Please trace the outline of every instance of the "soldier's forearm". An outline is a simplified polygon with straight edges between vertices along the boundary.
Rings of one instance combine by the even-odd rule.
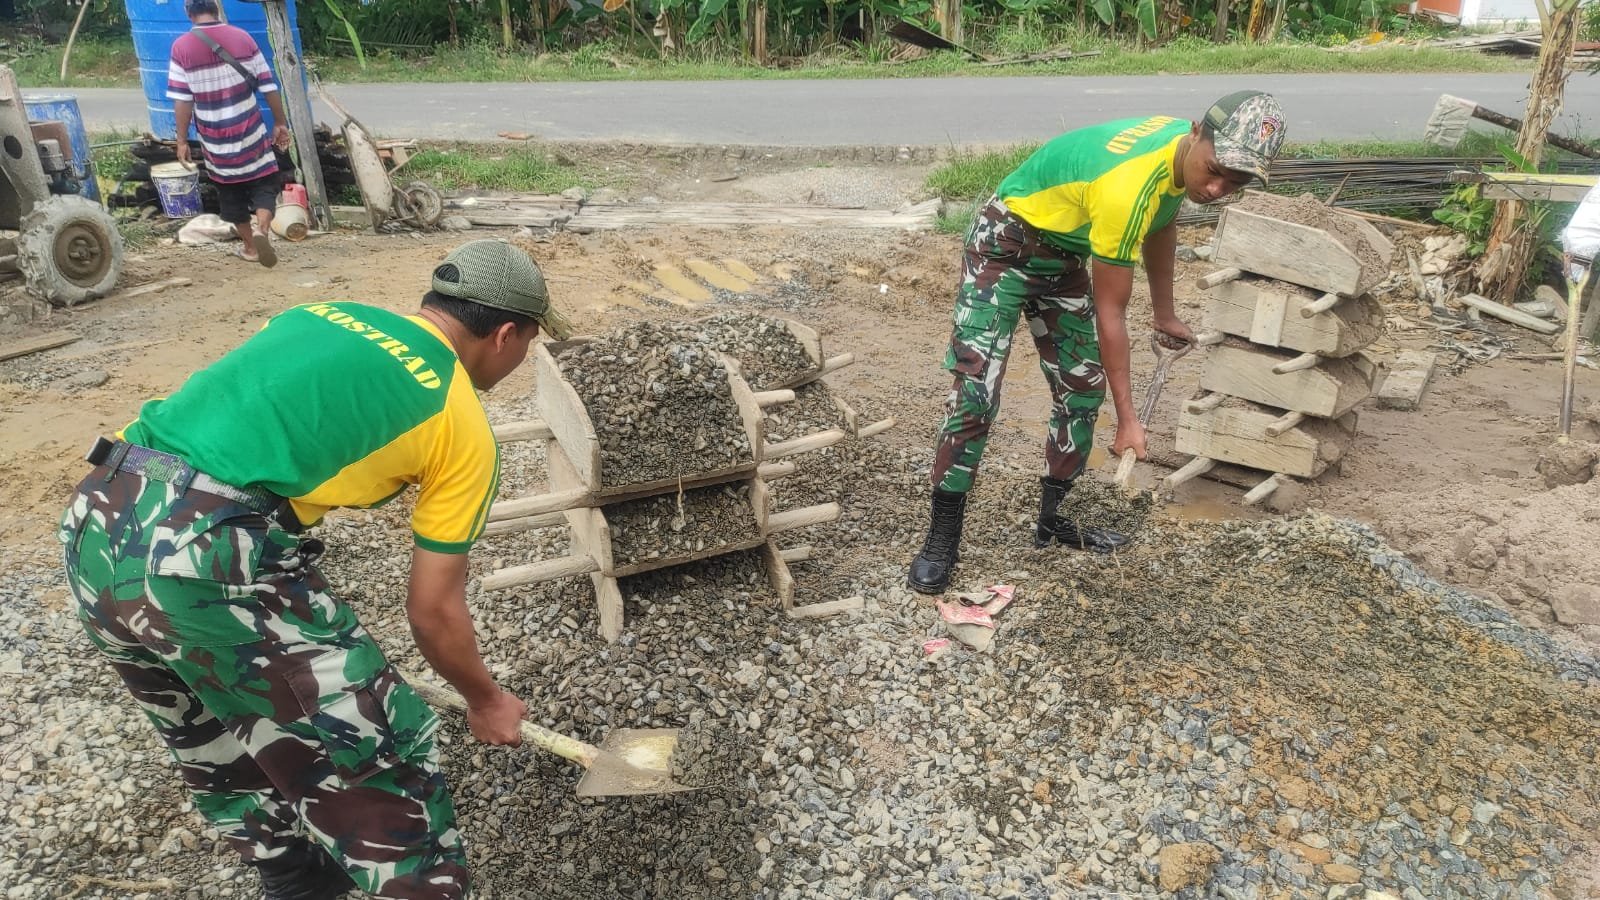
[[[496,698],[501,690],[481,658],[465,594],[466,555],[437,553],[417,548],[413,552],[407,611],[411,631],[421,653],[438,674],[458,690],[471,706],[479,706]]]

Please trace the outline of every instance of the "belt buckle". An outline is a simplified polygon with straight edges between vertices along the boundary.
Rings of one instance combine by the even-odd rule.
[[[96,438],[94,443],[85,455],[85,461],[93,465],[101,465],[110,455],[116,443],[101,436]]]

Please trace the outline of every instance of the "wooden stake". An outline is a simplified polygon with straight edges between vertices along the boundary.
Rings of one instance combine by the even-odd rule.
[[[829,358],[823,363],[819,374],[826,375],[852,364],[855,360],[854,354],[847,352]]]
[[[765,480],[775,480],[794,473],[797,469],[797,464],[792,461],[775,461],[761,464],[757,470],[758,476]]]
[[[1245,506],[1255,505],[1266,499],[1286,481],[1288,477],[1278,473],[1274,473],[1246,493],[1242,499]]]
[[[1215,466],[1215,461],[1205,457],[1196,457],[1182,467],[1171,473],[1162,480],[1162,487],[1169,492],[1184,483],[1207,473]]]
[[[567,524],[566,511],[557,511],[533,516],[529,516],[490,522],[485,526],[483,536],[492,536],[523,532],[539,528]]]
[[[1186,402],[1184,409],[1188,412],[1194,414],[1202,414],[1218,407],[1227,399],[1225,395],[1218,393],[1211,393],[1202,397]]]
[[[842,516],[842,509],[839,504],[830,502],[772,514],[768,518],[768,532],[774,534],[820,524],[836,521]]]
[[[585,574],[598,571],[598,565],[588,555],[547,560],[537,563],[505,568],[484,576],[481,583],[483,590],[500,590]]]
[[[763,459],[771,460],[833,446],[843,440],[848,435],[841,429],[832,429],[792,440],[775,444],[766,444],[763,449]]]
[[[1460,302],[1483,313],[1543,334],[1555,334],[1561,330],[1561,325],[1523,312],[1496,302],[1477,294],[1469,293],[1458,296]]]
[[[590,492],[584,488],[576,488],[565,491],[550,493],[495,503],[491,508],[488,515],[488,521],[492,522],[515,518],[531,516],[568,509],[580,504],[589,497]]]
[[[1265,431],[1268,436],[1275,437],[1281,436],[1285,432],[1301,423],[1305,417],[1302,412],[1291,411],[1266,427]]]
[[[298,174],[306,188],[311,216],[311,227],[316,230],[331,229],[332,216],[316,141],[315,122],[307,90],[303,63],[296,49],[285,0],[261,0],[267,20],[268,33],[274,56],[274,74],[282,92],[283,107],[289,120],[286,124],[292,132],[298,156]],[[178,140],[184,140],[187,136],[179,135]]]
[[[764,409],[772,406],[795,401],[795,391],[788,389],[781,389],[769,391],[755,392],[754,396],[758,406]]]
[[[1316,300],[1303,306],[1300,311],[1300,315],[1304,318],[1310,318],[1316,315],[1329,310],[1339,303],[1341,296],[1336,293],[1329,292],[1324,294]]]
[[[811,559],[813,552],[813,548],[809,545],[802,545],[802,546],[780,551],[780,556],[785,563],[805,561]]]
[[[1197,279],[1197,286],[1201,289],[1208,289],[1227,282],[1239,279],[1244,273],[1240,268],[1224,268]]]
[[[1137,458],[1135,453],[1132,449],[1123,451],[1114,478],[1114,482],[1125,491],[1132,489],[1133,472]]]
[[[1205,331],[1195,337],[1195,344],[1200,347],[1212,346],[1220,343],[1225,339],[1225,335],[1221,330]]]
[[[1313,368],[1322,362],[1322,357],[1313,353],[1305,353],[1273,366],[1270,370],[1275,374],[1282,375]]]
[[[889,417],[874,423],[860,427],[857,433],[857,438],[869,438],[885,432],[891,428],[897,423],[895,417]]]

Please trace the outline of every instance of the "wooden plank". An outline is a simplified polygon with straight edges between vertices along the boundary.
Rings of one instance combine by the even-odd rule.
[[[43,334],[9,343],[0,347],[0,361],[7,360],[68,345],[79,340],[79,335],[64,331],[57,331]]]
[[[787,610],[788,616],[793,619],[808,619],[821,618],[864,609],[865,601],[863,597],[855,596],[838,600],[795,606]]]
[[[1481,196],[1487,200],[1503,201],[1511,200],[1580,203],[1591,188],[1577,185],[1545,184],[1504,185],[1490,182],[1481,187]]]
[[[1288,360],[1300,359],[1264,348],[1247,348],[1225,344],[1210,349],[1200,380],[1200,387],[1204,390],[1242,398],[1286,410],[1327,418],[1340,417],[1371,395],[1373,378],[1349,360],[1327,359],[1312,367],[1278,375],[1272,369]]]
[[[754,470],[763,460],[762,452],[765,441],[765,418],[755,394],[739,372],[738,364],[730,357],[719,353],[718,357],[722,360],[726,372],[731,395],[737,407],[750,444],[752,457],[747,468]]]
[[[1248,337],[1251,342],[1273,347],[1280,346],[1288,299],[1287,295],[1281,293],[1264,291],[1257,294],[1257,300]]]
[[[562,375],[553,355],[544,343],[535,343],[533,347],[538,405],[542,418],[560,444],[578,479],[592,489],[598,488],[601,480],[600,446],[595,431],[580,397]]]
[[[780,603],[781,608],[787,611],[794,607],[794,581],[782,552],[769,540],[761,545],[763,560],[768,573],[769,581]]]
[[[611,644],[619,640],[624,623],[624,602],[617,580],[600,572],[591,573],[591,582],[595,590],[599,619],[599,630],[604,640]]]
[[[491,506],[487,520],[491,522],[523,517],[564,510],[586,503],[589,497],[589,491],[580,488],[559,492],[538,494],[515,499],[496,502]]]
[[[1356,256],[1323,230],[1254,213],[1235,207],[1222,210],[1213,242],[1213,262],[1220,266],[1227,266],[1327,292],[1354,296],[1365,292],[1382,277],[1378,274],[1365,272]]]
[[[1336,421],[1310,419],[1276,437],[1267,435],[1267,428],[1279,419],[1279,413],[1251,404],[1231,404],[1203,413],[1181,412],[1175,443],[1177,452],[1300,477],[1313,478],[1342,457],[1353,437],[1354,413]]]
[[[1431,378],[1436,361],[1436,354],[1425,351],[1408,350],[1400,352],[1389,368],[1387,375],[1374,393],[1379,408],[1414,411],[1418,406]]]
[[[523,532],[540,528],[568,524],[568,511],[558,511],[539,515],[507,519],[487,523],[483,532],[484,537]]]
[[[134,286],[118,292],[107,299],[108,302],[131,299],[160,292],[173,287],[184,287],[193,283],[192,279],[187,277],[175,277]]]
[[[1334,357],[1346,357],[1356,352],[1380,337],[1384,320],[1382,306],[1369,295],[1342,298],[1329,310],[1306,317],[1302,312],[1322,296],[1313,290],[1270,280],[1248,279],[1221,285],[1210,290],[1206,313],[1206,327],[1268,346]],[[1263,340],[1257,321],[1262,303],[1274,304],[1282,300],[1286,312],[1275,340]]]
[[[599,573],[614,575],[616,566],[608,520],[600,507],[583,507],[567,511],[568,521],[574,545],[579,551],[595,560]]]
[[[762,452],[762,459],[777,459],[832,446],[848,437],[843,429],[830,429],[776,444],[765,445]]]
[[[809,545],[803,545],[801,546],[780,551],[782,559],[786,562],[791,562],[806,561],[812,558],[813,548]]]
[[[1462,303],[1483,313],[1513,324],[1547,335],[1563,330],[1561,325],[1520,311],[1475,294],[1469,293],[1461,295],[1457,298]]]

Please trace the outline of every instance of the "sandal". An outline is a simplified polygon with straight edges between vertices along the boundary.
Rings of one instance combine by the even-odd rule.
[[[233,248],[233,255],[247,262],[256,263],[260,261],[258,256],[247,255],[247,247],[243,245]]]
[[[278,260],[269,235],[253,229],[252,243],[261,264],[269,268],[275,266]]]

